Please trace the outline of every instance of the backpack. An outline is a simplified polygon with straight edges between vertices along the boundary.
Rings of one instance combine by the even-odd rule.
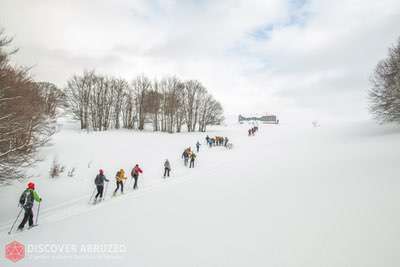
[[[131,176],[134,177],[138,176],[139,172],[136,167],[134,167],[131,172]]]
[[[34,198],[33,195],[33,191],[26,189],[22,194],[19,201],[20,205],[26,208],[29,208],[33,206],[33,202]]]
[[[101,185],[102,184],[102,180],[100,175],[97,175],[95,179],[95,185]]]

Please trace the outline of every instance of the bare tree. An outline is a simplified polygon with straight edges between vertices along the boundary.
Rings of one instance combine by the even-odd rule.
[[[138,114],[138,127],[139,131],[144,129],[145,115],[145,110],[144,105],[145,97],[147,92],[151,87],[151,83],[149,79],[143,75],[141,75],[132,81],[132,86],[134,91],[136,103],[136,107]]]
[[[162,95],[158,92],[158,82],[154,80],[153,85],[153,89],[150,90],[146,92],[144,103],[144,110],[145,114],[152,114],[153,128],[154,132],[159,130],[158,120],[161,104]]]
[[[127,88],[127,89],[124,93],[123,101],[122,105],[122,109],[123,127],[129,129],[134,129],[135,125],[135,122],[137,117],[135,109],[135,102],[133,94],[133,90],[130,89],[132,88]]]
[[[112,89],[115,93],[114,94],[114,109],[113,107],[114,113],[114,120],[115,128],[118,129],[120,128],[120,118],[121,116],[124,97],[125,92],[129,89],[129,86],[127,82],[123,79],[114,79],[111,81],[112,85]]]
[[[164,87],[165,95],[164,108],[166,127],[165,131],[172,133],[174,132],[174,124],[176,120],[177,111],[179,110],[179,96],[182,89],[182,83],[175,77],[168,77],[162,80],[162,86]]]
[[[192,130],[195,131],[196,127],[197,123],[198,125],[199,120],[201,105],[202,101],[204,101],[207,92],[205,88],[199,83],[199,87],[197,88],[197,92],[195,98],[194,108],[193,113],[194,111],[194,117],[192,126]]]
[[[206,95],[208,96],[205,96],[202,102],[200,112],[199,131],[204,132],[206,131],[208,125],[214,125],[222,123],[223,119],[223,110],[221,105],[218,101],[214,100],[212,96],[210,95]]]
[[[183,105],[186,123],[188,132],[194,131],[193,130],[193,119],[194,113],[193,113],[195,101],[195,97],[199,86],[197,82],[198,81],[190,80],[184,83],[184,94]]]
[[[397,44],[389,49],[389,54],[387,58],[379,62],[371,79],[372,85],[372,89],[370,89],[369,95],[371,103],[370,110],[376,119],[381,123],[388,122],[400,122],[400,39],[399,37]]]
[[[185,118],[184,99],[185,95],[184,90],[184,83],[179,81],[177,85],[176,104],[177,108],[176,109],[176,120],[175,118],[176,124],[176,132],[181,132],[182,126],[185,122]]]
[[[93,75],[93,87],[91,91],[90,100],[89,102],[91,123],[93,130],[98,131],[107,130],[111,119],[111,113],[113,93],[110,87],[110,82],[108,78],[104,76],[100,75]]]
[[[90,104],[92,91],[94,87],[95,74],[94,71],[85,71],[82,76],[75,75],[67,81],[66,96],[68,105],[72,113],[76,119],[80,120],[81,129],[85,129],[89,130],[90,116],[89,106]]]
[[[28,69],[14,66],[9,63],[9,57],[10,53],[16,53],[15,49],[8,53],[5,47],[10,44],[12,40],[4,36],[4,31],[0,31],[0,183],[8,182],[11,179],[19,178],[22,173],[22,168],[35,163],[35,153],[38,148],[48,141],[50,137],[54,132],[54,128],[51,120],[46,112],[46,99],[42,96],[40,88],[36,82],[29,75]]]
[[[38,82],[37,84],[39,88],[41,96],[43,99],[45,107],[45,113],[51,117],[54,118],[56,115],[57,108],[64,104],[65,104],[65,95],[62,90],[61,91],[58,87],[53,84],[49,82]]]

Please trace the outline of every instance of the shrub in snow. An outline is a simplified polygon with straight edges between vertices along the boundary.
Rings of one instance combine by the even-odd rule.
[[[319,121],[313,121],[312,123],[313,127],[318,127],[321,125],[317,122]]]
[[[59,164],[57,159],[54,159],[49,173],[51,178],[59,177],[61,173],[63,173],[65,169],[65,167],[60,164]]]
[[[73,168],[69,170],[67,175],[69,176],[67,177],[74,177],[75,172],[75,168]]]

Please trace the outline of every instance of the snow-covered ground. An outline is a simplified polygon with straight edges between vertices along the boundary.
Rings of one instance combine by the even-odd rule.
[[[76,130],[76,123],[63,122],[60,132],[54,136],[52,144],[40,151],[43,159],[31,173],[43,199],[38,226],[29,231],[8,235],[7,231],[18,211],[18,199],[27,181],[0,188],[0,246],[16,240],[26,245],[26,258],[15,264],[1,256],[0,266],[113,266],[229,266],[361,266],[400,266],[400,184],[399,173],[400,129],[396,127],[379,126],[368,123],[330,125],[314,128],[309,125],[262,125],[255,137],[247,137],[247,125],[233,125],[213,128],[208,134],[226,136],[234,143],[234,150],[228,150],[222,147],[207,148],[204,144],[205,133],[166,134],[147,132],[141,133],[124,130],[89,134]],[[115,187],[113,175],[122,167],[128,173],[137,162],[145,172],[139,179],[139,190],[134,192],[130,187],[123,196],[111,198],[111,192]],[[94,206],[88,204],[95,176],[99,168],[104,169],[107,177],[112,180],[108,189],[106,201]],[[184,147],[194,146],[198,139],[203,143],[194,170],[184,167],[180,157]],[[50,180],[48,173],[54,157],[67,168],[62,177]],[[111,244],[118,245],[119,251],[99,253],[79,251],[92,245],[105,247]],[[169,179],[162,180],[163,160],[169,158],[173,169]],[[73,167],[77,169],[73,178],[67,177],[66,172]],[[48,248],[43,254],[40,248]],[[67,245],[71,251],[64,251]]]

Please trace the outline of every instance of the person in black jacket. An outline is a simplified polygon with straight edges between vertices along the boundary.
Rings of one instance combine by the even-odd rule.
[[[103,196],[104,185],[104,181],[109,182],[109,180],[105,177],[104,172],[101,168],[95,179],[95,184],[97,189],[97,193],[94,200],[96,203],[98,196],[100,200],[101,200]]]
[[[168,159],[166,159],[166,161],[164,163],[164,177],[165,179],[167,175],[169,177],[170,175],[171,167],[170,163]]]
[[[196,158],[196,154],[194,153],[192,153],[190,157],[190,163],[189,168],[194,168],[194,163]]]
[[[182,157],[184,160],[184,165],[187,166],[189,158],[189,154],[187,149],[185,149],[182,155]]]
[[[196,150],[198,154],[199,152],[199,150],[201,145],[199,141],[197,141],[196,146]]]

